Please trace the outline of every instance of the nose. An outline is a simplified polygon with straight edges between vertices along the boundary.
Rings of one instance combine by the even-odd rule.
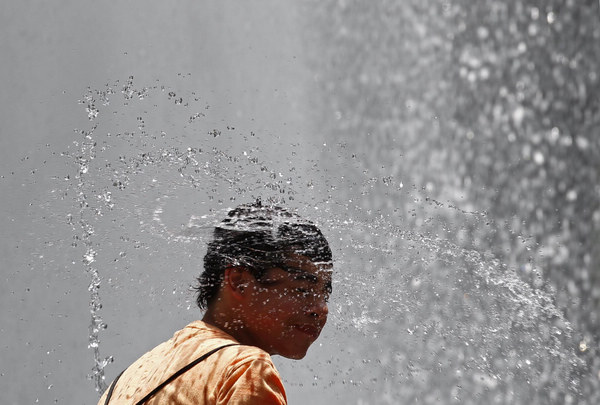
[[[327,319],[328,311],[328,306],[327,301],[321,297],[314,300],[306,306],[306,313],[310,316],[319,319]]]

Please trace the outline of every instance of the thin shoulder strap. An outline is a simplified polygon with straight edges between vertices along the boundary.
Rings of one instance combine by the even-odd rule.
[[[142,399],[135,404],[137,405],[142,405],[165,386],[171,382],[179,376],[210,356],[216,352],[226,347],[237,345],[237,343],[231,343],[216,348],[206,353],[187,365],[182,368],[176,372],[159,385],[148,394]],[[117,381],[122,374],[126,370],[124,370],[112,383],[105,402],[105,405],[108,405],[111,396]]]
[[[115,378],[110,386],[104,405],[108,405],[113,392],[117,382],[126,369],[125,369]]]
[[[136,403],[136,405],[142,405],[166,385],[205,359],[216,352],[226,347],[230,346],[237,345],[237,343],[233,343],[225,345],[216,348],[203,355],[179,370],[158,386],[148,394],[141,400]]]

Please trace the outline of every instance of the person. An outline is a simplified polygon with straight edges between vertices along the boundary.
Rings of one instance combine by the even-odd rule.
[[[272,354],[292,359],[302,359],[311,345],[319,336],[326,322],[328,311],[327,302],[332,289],[332,252],[323,234],[313,223],[282,207],[255,202],[232,209],[226,219],[216,226],[204,260],[204,270],[197,280],[197,304],[205,312],[202,319],[189,324],[168,340],[144,355],[124,371],[101,397],[99,404],[262,404],[286,404],[287,400],[281,378],[271,359]]]

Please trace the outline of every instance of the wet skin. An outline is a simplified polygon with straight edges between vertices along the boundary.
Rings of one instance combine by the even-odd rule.
[[[331,290],[331,281],[332,267],[331,263],[314,263],[304,256],[293,254],[276,267],[269,268],[257,279],[247,267],[236,266],[225,269],[222,283],[217,296],[211,301],[203,318],[204,321],[217,327],[229,334],[242,344],[256,346],[272,355],[276,354],[293,359],[303,358],[311,344],[317,339],[326,322],[328,311],[327,303]]]
[[[283,266],[269,269],[259,280],[252,278],[247,285],[249,291],[244,312],[246,336],[253,344],[272,354],[278,354],[288,358],[297,359],[303,358],[311,344],[318,338],[327,320],[328,308],[327,304],[331,290],[331,265],[316,264],[301,256],[293,256]]]

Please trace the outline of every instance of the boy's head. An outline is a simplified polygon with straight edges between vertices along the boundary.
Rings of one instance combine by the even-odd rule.
[[[319,229],[311,222],[279,206],[264,206],[259,199],[256,203],[241,205],[230,211],[225,219],[215,227],[213,239],[209,244],[204,260],[204,270],[198,279],[197,293],[197,305],[205,310],[216,296],[222,282],[225,269],[232,267],[245,267],[259,280],[267,269],[283,265],[290,255],[300,255],[317,264],[331,265],[332,253],[327,241]]]
[[[332,254],[328,244],[322,233],[315,225],[295,214],[277,206],[264,206],[258,202],[251,205],[243,205],[229,212],[228,217],[215,228],[213,241],[209,243],[208,250],[204,260],[205,268],[199,278],[197,302],[200,308],[206,308],[210,319],[235,337],[242,343],[257,346],[270,353],[296,359],[303,358],[309,347],[318,337],[327,319],[327,303],[331,288]]]

